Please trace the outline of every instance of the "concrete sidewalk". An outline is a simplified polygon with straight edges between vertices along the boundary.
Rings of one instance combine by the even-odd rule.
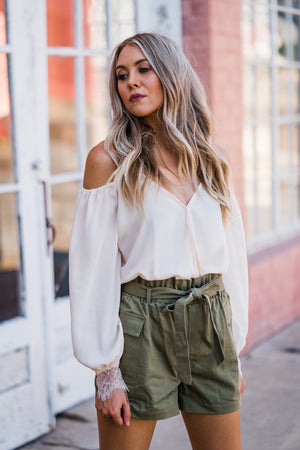
[[[242,415],[242,450],[300,450],[300,318],[282,331],[246,355],[242,357],[243,374],[247,384],[247,388],[243,396]],[[60,415],[57,420],[57,426],[55,430],[35,441],[26,445],[22,449],[65,450],[98,450],[98,444],[97,429],[93,399],[75,407]],[[180,450],[191,449],[181,417],[176,417],[158,422],[150,449],[155,450]]]

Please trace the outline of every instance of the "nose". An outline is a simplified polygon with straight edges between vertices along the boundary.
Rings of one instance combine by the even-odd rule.
[[[130,72],[128,77],[127,82],[129,88],[136,88],[140,86],[140,82],[138,76],[134,71],[134,73]]]

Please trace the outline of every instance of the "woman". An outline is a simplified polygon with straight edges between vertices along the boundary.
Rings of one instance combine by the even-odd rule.
[[[122,42],[113,52],[110,74],[110,95],[113,118],[107,139],[91,150],[87,158],[83,187],[78,198],[70,248],[70,282],[72,329],[74,353],[78,360],[96,372],[96,403],[101,449],[148,450],[157,420],[173,416],[181,411],[193,448],[209,450],[240,450],[240,425],[239,420],[240,398],[244,388],[237,355],[244,346],[247,331],[248,287],[245,242],[240,211],[230,183],[230,168],[224,153],[212,141],[211,117],[202,85],[183,54],[172,41],[161,35],[146,33],[136,35]]]

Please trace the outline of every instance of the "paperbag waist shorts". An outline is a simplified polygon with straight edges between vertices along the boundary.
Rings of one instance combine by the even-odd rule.
[[[208,274],[201,277],[187,280],[172,278],[164,280],[147,281],[139,277],[132,281],[122,285],[120,309],[119,313],[124,333],[124,350],[120,363],[120,368],[125,382],[129,389],[128,395],[133,418],[148,420],[164,419],[178,414],[179,410],[192,413],[221,414],[232,412],[240,408],[240,386],[237,357],[232,336],[232,316],[229,296],[224,287],[221,274]]]

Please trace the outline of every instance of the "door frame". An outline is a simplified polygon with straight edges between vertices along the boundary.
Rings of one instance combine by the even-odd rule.
[[[37,0],[6,1],[7,15],[7,27],[9,42],[6,49],[9,56],[9,73],[12,116],[12,139],[17,182],[3,186],[6,192],[16,192],[17,198],[21,263],[24,285],[21,295],[25,297],[21,305],[21,316],[4,322],[0,324],[1,360],[5,369],[1,376],[6,377],[7,389],[0,393],[1,410],[4,414],[1,418],[0,445],[2,449],[11,449],[49,431],[56,424],[53,412],[51,372],[50,341],[51,320],[47,311],[48,307],[44,294],[50,282],[49,277],[41,261],[51,259],[47,255],[43,208],[44,208],[43,191],[39,179],[43,169],[43,146],[45,131],[39,121],[39,112],[43,98],[43,87],[40,76],[43,71],[44,62],[43,57],[44,52],[43,41],[38,38],[46,33],[41,20],[45,13],[45,3]]]

